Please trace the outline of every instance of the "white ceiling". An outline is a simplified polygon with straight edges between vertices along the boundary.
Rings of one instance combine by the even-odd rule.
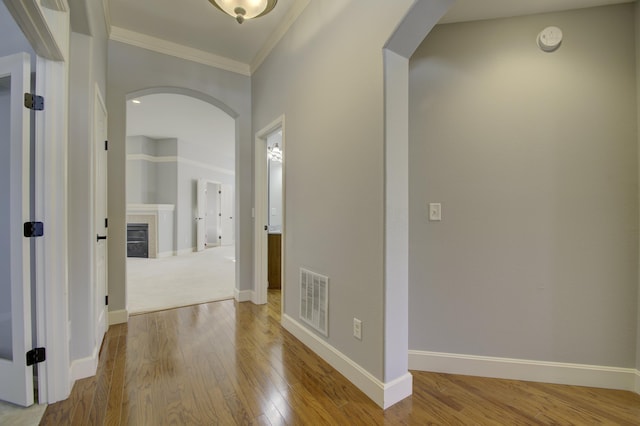
[[[234,19],[216,8],[207,0],[110,0],[111,25],[196,49],[250,65],[263,47],[268,43],[271,36],[278,33],[287,22],[291,14],[295,14],[308,4],[308,0],[278,0],[275,8],[267,15],[238,24]]]
[[[518,16],[583,8],[630,2],[635,0],[457,0],[455,4],[440,22],[447,23],[480,20]]]

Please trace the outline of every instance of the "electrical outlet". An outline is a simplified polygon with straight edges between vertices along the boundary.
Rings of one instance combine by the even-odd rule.
[[[353,336],[361,341],[362,337],[362,321],[354,317],[353,322]]]

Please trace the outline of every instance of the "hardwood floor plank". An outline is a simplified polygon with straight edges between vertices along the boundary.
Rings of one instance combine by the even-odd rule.
[[[133,316],[128,323],[110,327],[103,344],[96,376],[77,381],[68,400],[49,405],[42,420],[42,425],[235,425],[430,425],[502,425],[599,424],[640,425],[640,396],[631,392],[421,372],[413,372],[414,392],[412,396],[384,411],[331,367],[280,326],[280,296],[278,291],[269,291],[269,304],[260,306],[231,300]]]

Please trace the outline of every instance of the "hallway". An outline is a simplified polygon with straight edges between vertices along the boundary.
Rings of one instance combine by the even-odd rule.
[[[314,354],[280,326],[280,291],[269,290],[269,304],[260,306],[229,300],[130,317],[129,324],[112,326],[105,337],[96,376],[77,381],[69,399],[49,406],[41,425],[169,425],[227,425],[246,424],[281,425],[360,424],[364,425],[449,424],[636,424],[640,416],[640,397],[632,392],[420,372],[414,372],[414,394],[384,412],[344,377]]]

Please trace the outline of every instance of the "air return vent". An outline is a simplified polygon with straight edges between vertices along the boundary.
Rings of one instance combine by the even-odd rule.
[[[328,277],[313,272],[302,268],[300,270],[300,318],[305,322],[324,335],[328,336],[328,287],[329,281]]]

